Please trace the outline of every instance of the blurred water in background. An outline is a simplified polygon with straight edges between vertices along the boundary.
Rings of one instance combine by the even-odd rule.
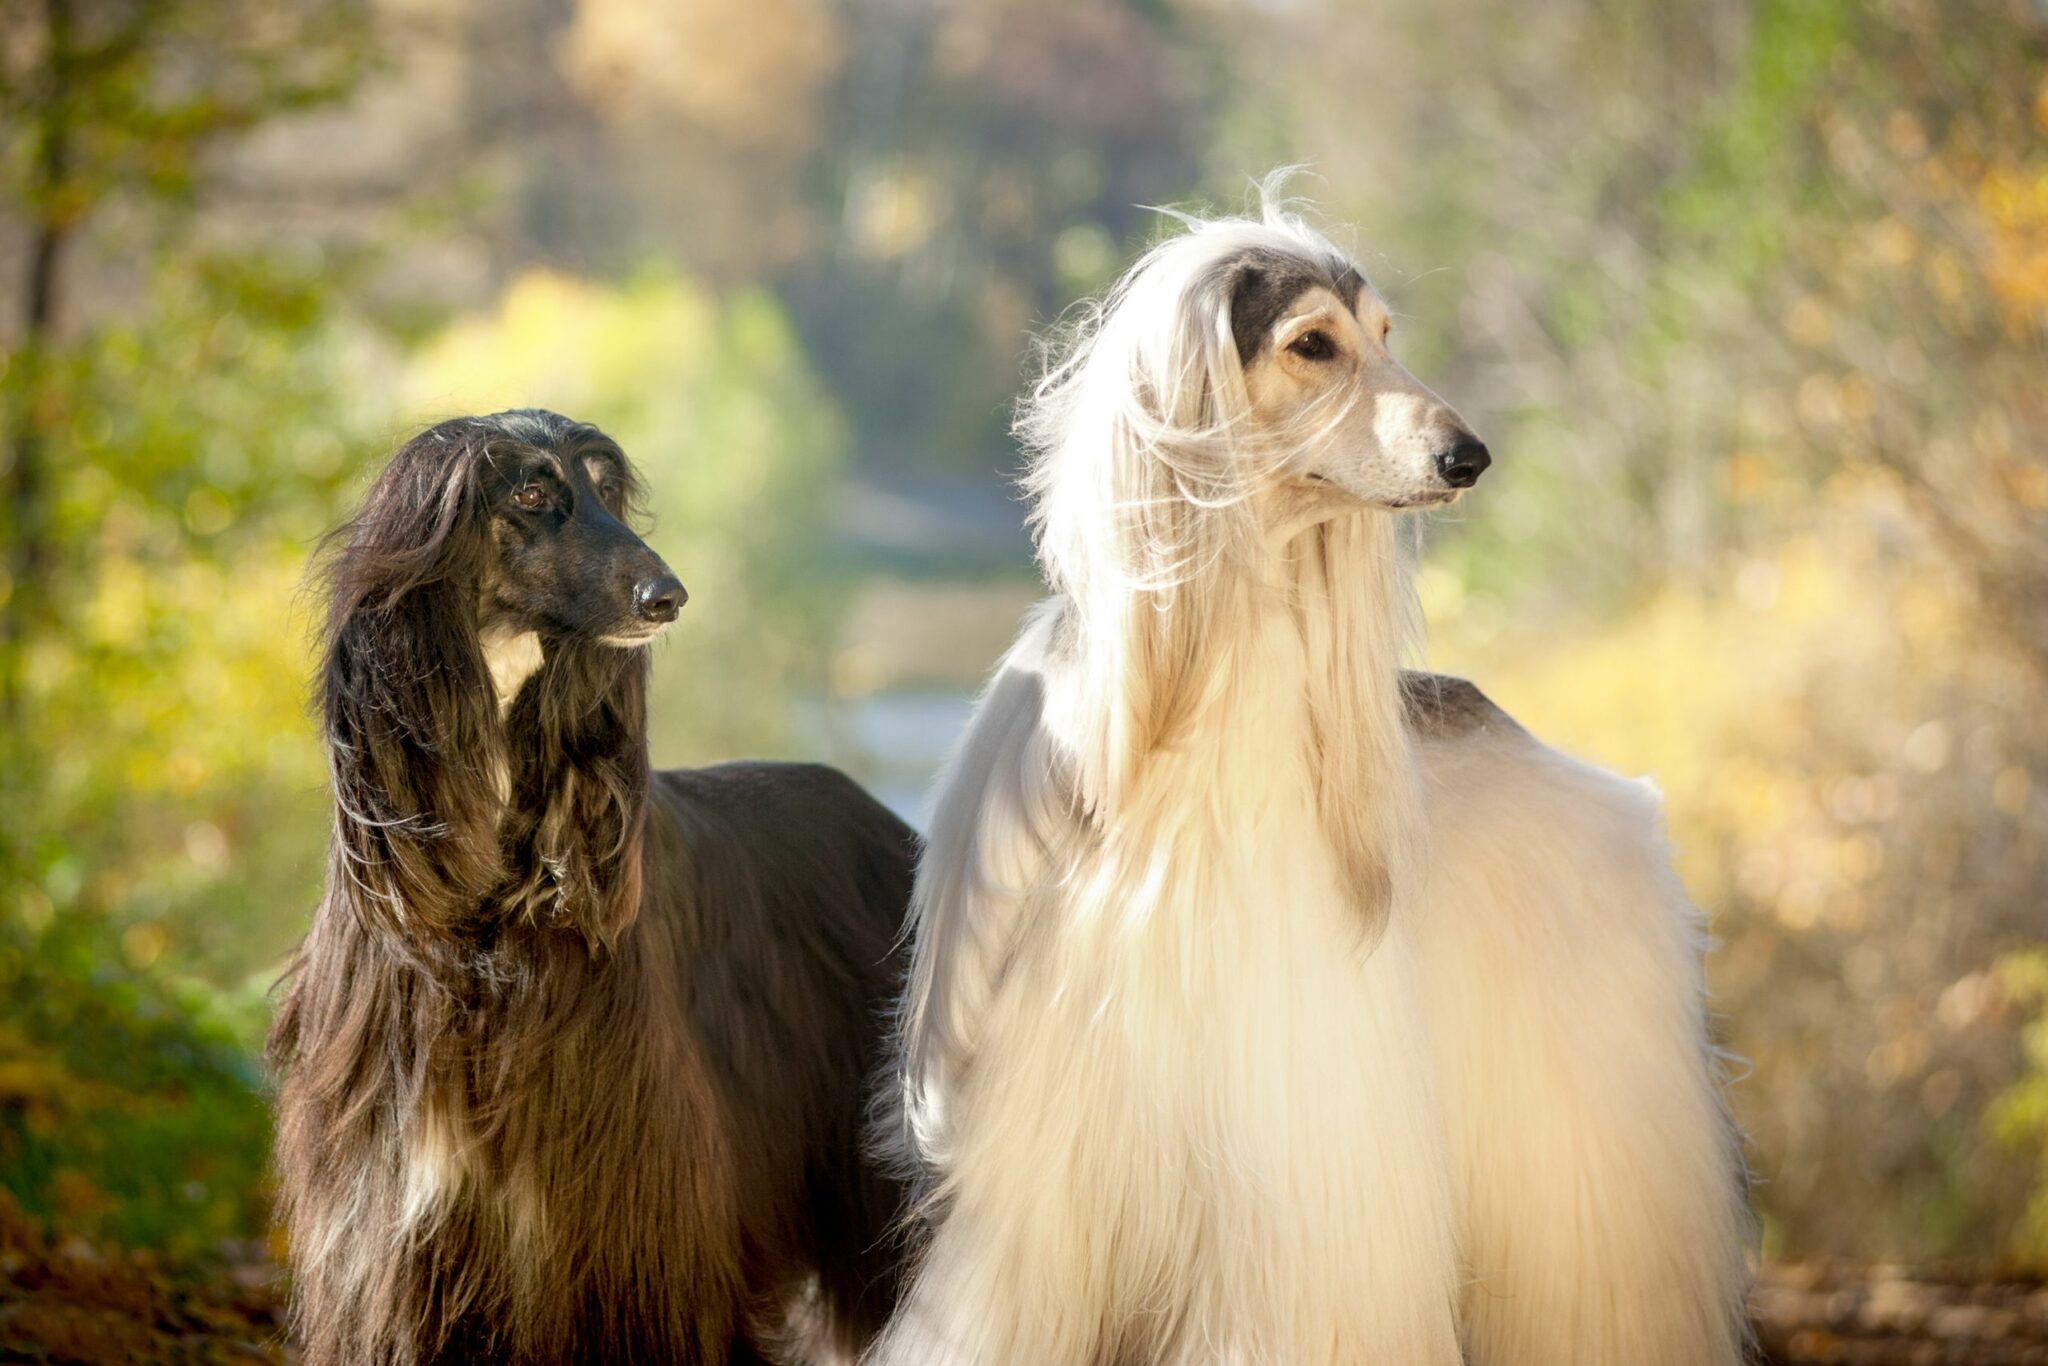
[[[906,821],[923,833],[928,823],[927,799],[932,781],[969,718],[976,694],[969,691],[920,690],[878,693],[850,701],[828,702],[813,697],[796,703],[797,727],[806,747],[848,772]]]

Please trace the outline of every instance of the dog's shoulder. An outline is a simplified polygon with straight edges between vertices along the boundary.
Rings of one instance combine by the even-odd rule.
[[[857,801],[866,794],[852,778],[830,765],[816,762],[748,759],[728,761],[699,768],[666,770],[659,775],[666,781],[712,800],[741,805],[772,804],[793,800]]]
[[[835,830],[855,837],[903,843],[914,838],[910,828],[856,781],[836,768],[819,763],[743,760],[700,768],[658,771],[654,776],[655,785],[673,806],[696,816],[692,824],[702,832],[720,828],[733,832],[782,836],[796,831],[813,840]]]
[[[1407,722],[1413,732],[1423,737],[1445,739],[1485,733],[1524,734],[1523,728],[1470,681],[1446,675],[1404,669],[1400,683]]]

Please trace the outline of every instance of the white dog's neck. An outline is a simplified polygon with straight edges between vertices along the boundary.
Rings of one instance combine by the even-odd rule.
[[[1079,652],[1069,691],[1053,704],[1098,814],[1128,838],[1158,846],[1174,832],[1222,831],[1256,809],[1308,810],[1326,835],[1354,895],[1375,924],[1414,855],[1414,769],[1400,695],[1400,668],[1412,634],[1411,596],[1395,518],[1379,513],[1358,513],[1312,525],[1258,562],[1212,566],[1210,579],[1165,609],[1199,613],[1188,632],[1160,624],[1162,645],[1132,644],[1100,630],[1105,621],[1077,622]],[[1129,767],[1121,787],[1110,781],[1119,738],[1112,722],[1125,699],[1126,668],[1171,653],[1175,645],[1196,651],[1179,673],[1185,691],[1169,708],[1173,721]]]
[[[1319,528],[1342,518],[1377,515],[1361,512],[1356,499],[1331,485],[1288,480],[1262,492],[1258,498],[1257,511],[1267,552],[1277,560],[1296,555],[1295,544]]]
[[[1413,634],[1411,588],[1398,550],[1395,520],[1381,513],[1353,513],[1349,518],[1314,520],[1286,542],[1263,570],[1256,614],[1262,621],[1278,617],[1287,624],[1283,636],[1267,630],[1248,661],[1250,674],[1273,688],[1298,689],[1305,715],[1307,761],[1313,770],[1376,750],[1375,742],[1401,730],[1400,673]],[[1263,661],[1278,658],[1284,649],[1294,653],[1300,676],[1284,680],[1276,670],[1268,681]],[[1263,699],[1267,708],[1281,708],[1282,697]],[[1383,757],[1404,757],[1388,747]]]
[[[1265,794],[1270,802],[1303,793],[1341,866],[1352,895],[1375,930],[1418,857],[1416,782],[1400,687],[1401,668],[1415,632],[1412,594],[1396,519],[1381,512],[1357,513],[1315,522],[1300,531],[1256,577],[1224,711],[1201,727],[1208,733],[1235,732],[1209,757],[1226,790]]]
[[[1242,605],[1231,610],[1228,639],[1215,641],[1216,686],[1208,691],[1202,710],[1192,715],[1176,740],[1154,757],[1164,770],[1156,779],[1210,802],[1212,783],[1235,795],[1270,792],[1278,786],[1311,783],[1318,760],[1311,724],[1312,709],[1320,699],[1310,662],[1310,633],[1317,628],[1306,618],[1298,587],[1273,566],[1274,578],[1244,581],[1234,591]]]

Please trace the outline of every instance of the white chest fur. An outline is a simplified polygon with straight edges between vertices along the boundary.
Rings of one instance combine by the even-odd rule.
[[[1281,638],[1262,660],[1261,697],[1230,708],[1240,724],[1205,729],[1201,743],[1157,759],[1161,789],[1200,795],[1146,827],[1084,851],[1068,877],[1034,894],[980,1027],[975,1060],[948,1103],[955,1210],[945,1230],[966,1282],[946,1291],[990,1307],[974,1360],[1129,1359],[1331,1366],[1364,1360],[1452,1366],[1459,1361],[1455,1319],[1457,1267],[1446,1143],[1423,1017],[1409,908],[1397,907],[1383,940],[1371,948],[1318,819],[1305,756],[1299,661]],[[995,1285],[1037,1284],[1039,1302],[1025,1307]],[[1108,1323],[1119,1340],[1082,1347]]]

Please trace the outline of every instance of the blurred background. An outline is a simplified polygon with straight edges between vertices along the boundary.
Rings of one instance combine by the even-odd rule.
[[[1461,408],[1498,457],[1476,495],[1432,523],[1421,581],[1436,667],[1469,674],[1542,736],[1665,788],[1689,887],[1713,917],[1712,983],[1755,1168],[1765,1256],[2048,1265],[2048,4],[2035,0],[1379,0],[22,0],[0,9],[0,657],[6,681],[0,759],[0,1172],[20,1234],[187,1256],[254,1245],[265,1225],[264,997],[314,905],[327,830],[322,761],[306,706],[313,619],[299,589],[311,546],[410,430],[453,413],[538,403],[599,424],[623,442],[653,486],[653,541],[691,586],[691,606],[657,658],[656,761],[675,766],[746,754],[830,758],[915,818],[922,788],[1036,588],[1005,427],[1034,333],[1170,226],[1145,205],[1244,206],[1251,176],[1289,162],[1392,304],[1402,359]]]

